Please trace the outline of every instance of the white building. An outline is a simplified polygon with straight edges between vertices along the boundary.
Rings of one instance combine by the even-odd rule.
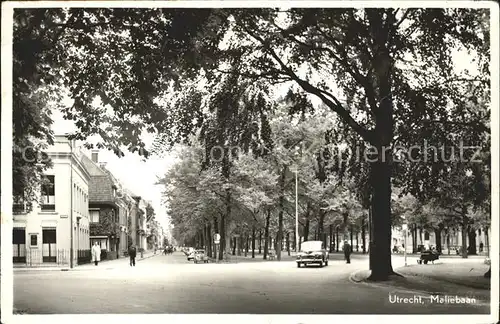
[[[81,163],[81,151],[75,147],[75,141],[69,141],[65,135],[55,135],[54,144],[47,149],[47,153],[53,163],[53,167],[45,172],[47,184],[42,186],[40,203],[34,202],[32,211],[27,213],[22,197],[15,197],[13,209],[13,258],[14,266],[52,266],[57,265],[62,266],[77,265],[78,250],[86,250],[90,249],[89,242],[88,187],[90,175]],[[74,258],[71,263],[71,254]]]

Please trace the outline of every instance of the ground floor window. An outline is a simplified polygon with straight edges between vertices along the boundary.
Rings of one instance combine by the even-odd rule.
[[[25,263],[26,261],[26,235],[25,228],[13,228],[13,263]]]

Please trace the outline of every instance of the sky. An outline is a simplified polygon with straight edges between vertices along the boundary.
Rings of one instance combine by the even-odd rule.
[[[120,158],[110,151],[103,149],[99,151],[98,161],[106,163],[106,168],[111,171],[116,178],[121,182],[123,186],[142,198],[151,202],[156,214],[156,219],[166,230],[168,222],[168,218],[166,208],[161,203],[161,194],[163,190],[162,186],[153,185],[156,181],[157,177],[162,177],[175,162],[176,158],[172,155],[165,154],[165,156],[160,158],[153,156],[146,161],[137,154],[126,152],[124,157]],[[54,111],[52,116],[53,118],[53,130],[55,135],[59,135],[76,131],[76,127],[73,121],[64,120],[60,111]],[[77,146],[84,145],[81,141]],[[86,151],[87,154],[90,158],[90,152]],[[92,143],[92,138],[88,140]],[[83,147],[82,150],[87,151]]]

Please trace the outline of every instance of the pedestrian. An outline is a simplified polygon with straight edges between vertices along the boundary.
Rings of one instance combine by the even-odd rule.
[[[131,245],[129,248],[128,252],[130,259],[130,266],[134,266],[135,268],[135,261],[137,249],[136,248],[134,245]]]
[[[343,250],[345,258],[347,264],[350,264],[350,257],[352,250],[350,245],[347,240],[344,242]]]
[[[97,266],[99,261],[100,261],[101,255],[101,250],[99,244],[98,246],[98,242],[94,242],[94,244],[91,250],[92,257],[92,261],[96,264],[94,265]]]

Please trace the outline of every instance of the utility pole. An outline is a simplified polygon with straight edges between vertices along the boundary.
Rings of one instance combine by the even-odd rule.
[[[296,169],[295,172],[295,190],[295,207],[296,217],[295,221],[296,233],[295,252],[297,252],[300,250],[299,247],[299,239],[298,220],[298,169]]]

